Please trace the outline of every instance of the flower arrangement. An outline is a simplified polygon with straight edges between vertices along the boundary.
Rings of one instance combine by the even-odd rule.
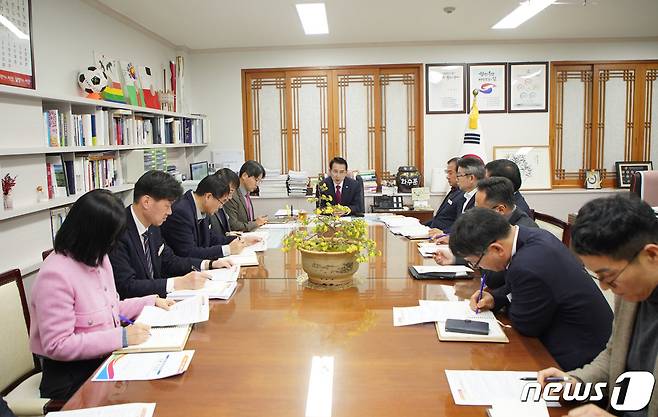
[[[381,253],[377,250],[375,240],[369,239],[367,223],[362,219],[345,219],[340,216],[350,212],[349,207],[331,204],[332,196],[322,194],[318,197],[308,198],[309,202],[325,201],[326,205],[315,210],[317,217],[313,220],[306,218],[299,220],[303,227],[291,233],[284,238],[282,244],[282,251],[288,251],[293,248],[311,251],[324,252],[344,252],[356,255],[356,261],[360,263],[367,262],[369,258],[381,255]],[[326,191],[326,185],[321,183],[319,187],[321,191]]]
[[[12,177],[7,173],[2,179],[1,181],[2,185],[2,189],[3,195],[8,195],[15,186],[16,184],[16,176]]]

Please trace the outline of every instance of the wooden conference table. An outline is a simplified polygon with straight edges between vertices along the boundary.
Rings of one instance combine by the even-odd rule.
[[[211,303],[210,321],[195,325],[186,347],[197,351],[189,368],[183,375],[161,380],[118,382],[86,382],[64,408],[72,409],[133,402],[157,402],[155,416],[331,416],[335,417],[352,416],[485,416],[486,407],[458,406],[453,403],[444,369],[507,370],[536,370],[556,364],[538,339],[520,336],[514,329],[507,329],[510,344],[439,342],[433,324],[427,324],[394,328],[392,324],[392,306],[416,306],[419,299],[442,299],[444,295],[439,281],[415,281],[406,274],[407,265],[433,262],[421,258],[413,242],[392,235],[381,225],[369,227],[382,252],[382,257],[361,266],[354,288],[336,292],[314,290],[306,287],[295,279],[300,271],[298,255],[271,248],[260,256],[261,267],[245,268],[236,292],[229,301]],[[314,382],[313,391],[317,388],[326,402],[314,402],[307,411],[313,357],[333,357],[333,387],[329,390]],[[563,409],[550,409],[551,416],[559,416],[567,412]]]

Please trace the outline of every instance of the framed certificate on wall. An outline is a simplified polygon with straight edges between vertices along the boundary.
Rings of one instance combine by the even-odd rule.
[[[478,93],[477,98],[478,108],[480,112],[485,113],[506,112],[507,101],[506,98],[507,89],[506,82],[506,63],[478,63],[478,64],[468,64],[468,108],[472,108],[472,95],[475,90]]]
[[[549,146],[539,146],[535,145],[521,146],[494,146],[494,159],[507,159],[513,161],[519,168],[522,179],[522,183],[521,190],[547,190],[552,188],[550,170],[550,155]]]
[[[5,18],[0,27],[0,84],[31,89],[35,89],[33,53],[31,29],[31,0],[0,0],[0,17]]]
[[[465,93],[466,83],[465,74],[466,64],[426,64],[426,114],[451,113],[464,113],[466,110],[466,97]]]
[[[528,62],[526,63],[508,63],[508,80],[509,112],[546,112],[548,109],[548,62]]]

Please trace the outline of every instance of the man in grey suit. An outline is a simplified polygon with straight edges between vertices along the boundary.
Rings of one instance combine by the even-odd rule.
[[[251,196],[265,176],[265,169],[261,164],[253,160],[248,160],[242,166],[239,173],[240,185],[233,195],[231,199],[225,203],[224,208],[228,217],[230,228],[233,231],[251,231],[267,223],[267,216],[255,217]]]

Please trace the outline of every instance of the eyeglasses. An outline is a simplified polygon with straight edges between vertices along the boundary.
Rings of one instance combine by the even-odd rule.
[[[638,255],[642,252],[643,248],[639,249],[635,254],[628,262],[624,267],[620,269],[618,273],[612,279],[606,280],[605,277],[601,278],[595,273],[593,277],[603,283],[612,288],[616,287],[615,283],[625,271],[636,259]]]
[[[475,270],[479,268],[479,265],[481,261],[485,255],[488,250],[490,245],[494,243],[497,240],[494,240],[487,244],[484,250],[481,254],[477,261],[474,263],[469,262],[471,261],[467,261],[468,266],[472,269]]]
[[[457,178],[462,177],[473,175],[474,174],[457,174],[456,176]]]

